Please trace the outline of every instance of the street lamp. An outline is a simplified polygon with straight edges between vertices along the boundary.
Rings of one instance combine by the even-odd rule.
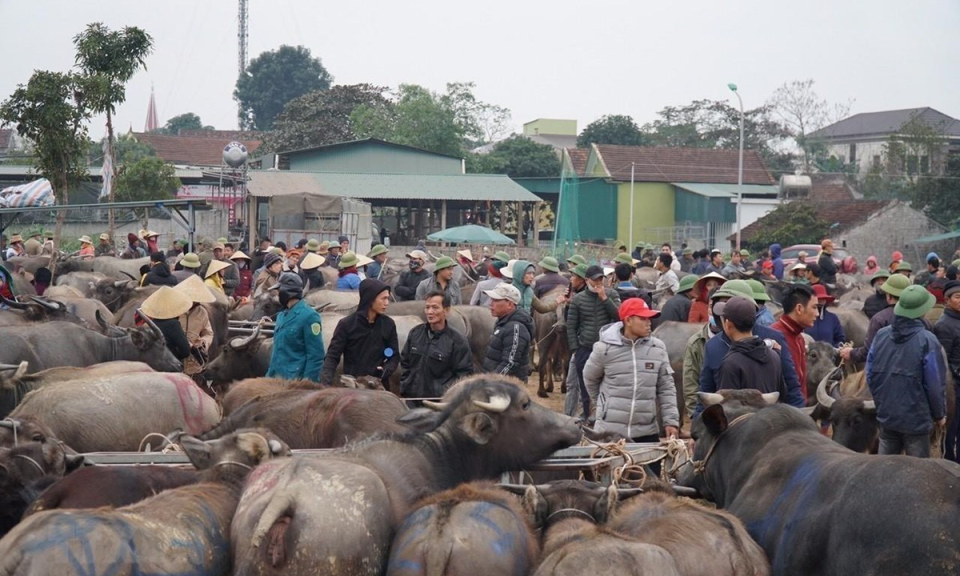
[[[738,92],[737,84],[729,83],[728,88],[735,93],[738,99],[740,108],[740,132],[739,155],[738,182],[738,199],[736,215],[736,249],[738,252],[741,248],[741,219],[743,198],[742,191],[743,169],[744,130],[744,116],[742,99]]]

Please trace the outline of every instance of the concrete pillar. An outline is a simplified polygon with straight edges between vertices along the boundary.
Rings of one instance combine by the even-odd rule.
[[[501,201],[500,220],[500,233],[505,233],[505,225],[507,209],[507,203],[505,200]]]
[[[539,247],[539,228],[540,206],[540,202],[535,202],[533,205],[532,228],[533,234],[533,240],[531,246],[535,247]]]

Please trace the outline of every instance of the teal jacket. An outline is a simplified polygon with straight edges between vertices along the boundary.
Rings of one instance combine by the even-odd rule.
[[[289,379],[306,379],[320,383],[320,373],[325,357],[325,348],[323,342],[321,316],[302,299],[291,308],[280,313],[276,321],[270,365],[266,377]]]

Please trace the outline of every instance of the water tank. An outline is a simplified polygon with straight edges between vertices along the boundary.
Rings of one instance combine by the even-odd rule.
[[[808,196],[812,186],[812,180],[810,176],[806,175],[782,175],[780,181],[780,197],[785,199],[790,198],[804,198]]]
[[[242,143],[234,141],[225,146],[222,155],[224,163],[233,168],[238,168],[243,165],[244,165],[247,160],[247,149]]]

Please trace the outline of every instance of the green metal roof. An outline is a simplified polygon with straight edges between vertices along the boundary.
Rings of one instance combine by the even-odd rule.
[[[934,235],[917,238],[912,241],[915,243],[931,243],[958,238],[960,238],[960,230],[956,231]]]
[[[671,184],[677,187],[702,196],[724,198],[737,197],[739,185],[733,184],[688,183],[681,183],[673,182]],[[744,195],[749,196],[777,196],[779,192],[778,186],[772,185],[751,185],[745,184],[742,186]]]
[[[262,171],[250,171],[248,189],[251,194],[258,197],[269,197],[288,194],[304,193],[365,199],[405,199],[493,201],[515,201],[532,202],[539,201],[538,197],[504,175],[454,174],[442,175],[349,173],[337,172],[310,172],[266,170]]]

